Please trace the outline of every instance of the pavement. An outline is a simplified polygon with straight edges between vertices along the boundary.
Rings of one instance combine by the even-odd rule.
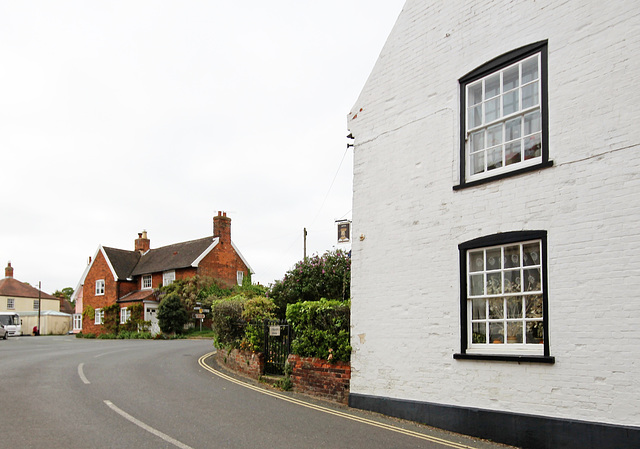
[[[255,391],[304,407],[350,420],[439,444],[443,447],[452,447],[462,449],[516,449],[515,447],[451,432],[410,421],[400,419],[365,410],[355,409],[342,404],[297,392],[281,390],[273,385],[281,376],[264,376],[260,381],[240,374],[217,362],[214,351],[201,357],[198,362],[204,369],[221,378]]]

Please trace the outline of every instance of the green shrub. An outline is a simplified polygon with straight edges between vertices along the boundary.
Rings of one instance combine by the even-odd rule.
[[[82,314],[83,316],[83,318],[87,318],[91,320],[94,320],[95,316],[95,309],[89,305],[88,305],[86,306],[85,306]]]
[[[178,295],[185,310],[189,313],[193,310],[197,303],[214,294],[222,296],[230,294],[230,290],[221,287],[215,279],[208,277],[196,275],[190,278],[182,279],[177,279],[170,284],[159,288],[161,296],[164,296],[173,293]]]
[[[295,336],[291,346],[291,352],[302,357],[315,357],[335,361],[349,361],[351,353],[350,338],[350,301],[344,301],[322,299],[318,301],[309,301],[288,305],[286,314],[287,320],[291,323]]]
[[[257,296],[248,297],[243,294],[238,294],[234,296],[213,301],[211,307],[212,330],[214,335],[214,345],[219,348],[240,348],[258,352],[262,351],[263,329],[263,323],[265,319],[274,319],[275,304],[269,298]]]
[[[127,331],[132,334],[141,331],[146,331],[150,327],[151,321],[144,321],[144,305],[141,303],[134,303],[136,304],[129,305],[128,308],[130,312],[130,317],[128,321],[120,326],[120,332],[123,330]],[[124,338],[136,338],[130,336]]]
[[[105,329],[107,334],[112,334],[115,336],[119,332],[120,308],[119,304],[113,304],[108,306],[107,306],[102,309],[104,313],[103,322],[104,329]]]
[[[280,390],[288,391],[292,390],[293,386],[293,381],[291,380],[291,376],[293,371],[291,366],[289,363],[285,363],[283,374],[283,378],[278,380],[275,384],[276,387],[282,389]]]
[[[242,318],[246,324],[244,332],[244,337],[241,343],[241,348],[250,350],[255,352],[259,352],[263,351],[264,329],[264,320],[270,320],[275,318],[274,312],[275,310],[275,305],[271,299],[257,296],[247,300],[244,304],[244,309],[242,313]]]
[[[101,339],[114,339],[116,338],[116,334],[108,333],[103,333],[105,334],[101,334],[96,338]]]
[[[219,300],[239,295],[244,298],[251,298],[266,295],[266,288],[258,284],[253,285],[251,281],[251,275],[249,274],[244,276],[242,286],[234,286],[230,288],[225,288],[223,283],[214,278],[196,275],[190,278],[182,279],[178,279],[166,286],[159,286],[157,291],[158,297],[161,301],[166,297],[172,294],[178,295],[181,303],[187,315],[187,319],[186,323],[193,323],[193,319],[189,317],[193,312],[194,308],[213,309],[213,303]],[[182,327],[178,332],[185,333]]]
[[[267,295],[273,300],[277,307],[276,314],[281,318],[285,317],[287,305],[307,301],[317,301],[323,298],[345,300],[350,299],[350,277],[351,259],[348,253],[338,249],[333,251],[328,251],[321,256],[315,255],[298,262],[294,267],[286,273],[283,279],[275,282]]]
[[[96,337],[97,336],[93,333],[88,333],[84,334],[83,338],[88,339],[95,339]]]
[[[163,297],[158,307],[157,317],[159,326],[163,333],[179,333],[183,331],[185,322],[186,323],[188,319],[187,312],[183,306],[180,297],[177,293],[169,293]]]
[[[212,329],[214,332],[214,345],[219,348],[234,348],[239,347],[244,335],[244,326],[245,322],[242,318],[242,314],[244,310],[245,297],[241,295],[237,295],[229,298],[220,299],[213,302],[211,308]]]

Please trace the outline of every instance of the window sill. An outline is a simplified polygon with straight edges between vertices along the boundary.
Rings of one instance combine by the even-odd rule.
[[[551,167],[553,166],[553,161],[547,161],[536,165],[534,165],[517,170],[506,172],[493,176],[481,179],[474,181],[467,182],[463,182],[458,185],[453,186],[453,190],[459,190],[480,185],[483,184],[494,181],[514,176],[529,172]]]
[[[523,355],[511,355],[489,354],[468,354],[456,353],[452,357],[457,360],[476,360],[493,361],[516,362],[540,363],[551,364],[555,364],[555,357],[549,356]]]

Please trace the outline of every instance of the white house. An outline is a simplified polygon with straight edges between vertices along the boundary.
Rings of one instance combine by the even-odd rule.
[[[352,371],[350,405],[527,448],[640,448],[640,95],[640,6],[637,1],[464,1],[408,0],[347,120],[355,143],[352,265]]]
[[[60,334],[65,334],[71,329],[71,315],[61,311],[62,300],[14,278],[14,268],[9,261],[5,269],[5,277],[0,280],[0,312],[6,312],[19,316],[21,327],[13,329],[11,335],[30,335],[37,327],[41,335]]]

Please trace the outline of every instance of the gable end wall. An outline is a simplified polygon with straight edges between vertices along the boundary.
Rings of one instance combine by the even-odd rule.
[[[349,118],[349,130],[355,135],[353,228],[362,238],[353,241],[352,310],[352,395],[483,410],[625,426],[640,427],[640,325],[640,303],[632,296],[640,290],[640,234],[637,223],[640,219],[640,126],[640,93],[636,81],[640,73],[640,15],[634,2],[598,3],[577,1],[499,2],[439,2],[409,0]],[[460,350],[460,306],[458,244],[500,232],[538,229],[548,231],[549,348],[556,361],[554,365],[457,360],[452,356]],[[452,190],[459,182],[459,78],[495,57],[522,46],[548,39],[549,61],[549,153],[553,167],[459,191]]]
[[[84,311],[89,306],[95,309],[103,308],[115,303],[117,299],[117,284],[104,256],[102,251],[98,251],[94,261],[85,279],[83,290],[83,299]],[[103,325],[96,325],[94,318],[87,316],[83,316],[83,334],[92,333],[98,334],[103,332]],[[101,279],[105,280],[105,294],[96,296],[95,291],[96,281]]]
[[[197,271],[199,275],[210,277],[220,280],[228,287],[237,285],[237,271],[243,271],[246,277],[248,274],[248,269],[240,257],[233,248],[230,243],[224,243],[222,241],[200,261]]]

